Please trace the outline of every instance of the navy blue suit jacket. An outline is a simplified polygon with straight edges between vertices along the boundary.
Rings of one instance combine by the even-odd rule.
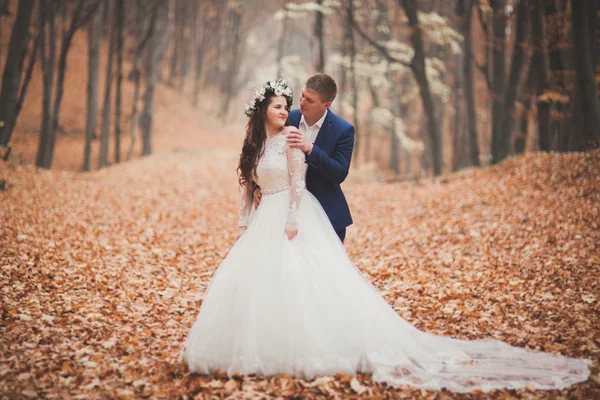
[[[341,230],[353,223],[348,204],[342,191],[340,185],[347,177],[354,145],[354,127],[349,123],[328,110],[327,115],[314,143],[312,151],[306,158],[307,167],[306,182],[307,189],[317,198],[330,220],[335,230]],[[289,115],[289,124],[298,128],[301,118],[300,110],[292,110]]]

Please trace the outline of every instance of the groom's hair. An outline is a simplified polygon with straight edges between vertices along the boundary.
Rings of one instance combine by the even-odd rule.
[[[330,75],[323,73],[318,73],[311,76],[305,83],[305,88],[318,93],[320,96],[322,101],[327,102],[333,102],[337,94],[337,85],[334,79]]]

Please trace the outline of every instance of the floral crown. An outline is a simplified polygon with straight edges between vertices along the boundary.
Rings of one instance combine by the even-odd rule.
[[[249,104],[245,104],[244,108],[246,116],[250,117],[254,115],[262,101],[264,101],[267,95],[284,96],[286,97],[288,109],[291,109],[293,102],[293,93],[285,80],[281,79],[275,81],[268,81],[262,88],[255,90],[254,98],[252,100]]]

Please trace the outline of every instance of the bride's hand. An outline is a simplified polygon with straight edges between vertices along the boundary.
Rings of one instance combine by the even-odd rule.
[[[296,236],[298,232],[298,228],[296,224],[288,223],[286,223],[285,228],[285,233],[289,240],[291,240]]]

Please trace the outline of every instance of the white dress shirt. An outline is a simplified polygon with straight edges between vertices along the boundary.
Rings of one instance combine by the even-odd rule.
[[[313,143],[315,142],[318,134],[325,120],[329,110],[326,109],[323,115],[316,123],[309,127],[303,115],[302,114],[301,119],[299,125],[299,129],[303,134],[307,138]]]

